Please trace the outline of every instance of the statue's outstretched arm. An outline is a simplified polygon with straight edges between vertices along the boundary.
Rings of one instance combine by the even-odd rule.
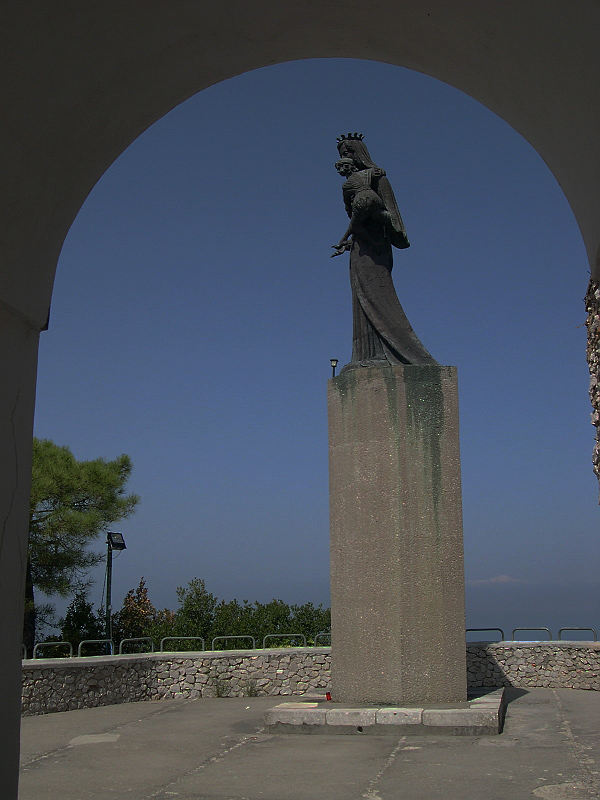
[[[350,237],[353,232],[353,227],[351,222],[339,243],[332,246],[335,250],[331,257],[339,256],[350,249],[352,242],[350,241]]]

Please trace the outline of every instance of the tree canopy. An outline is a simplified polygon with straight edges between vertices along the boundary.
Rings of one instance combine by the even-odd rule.
[[[197,637],[204,638],[206,648],[210,648],[213,638],[231,636],[253,636],[259,649],[265,635],[282,634],[269,639],[268,647],[299,646],[303,640],[296,634],[304,634],[308,645],[314,644],[317,633],[329,631],[331,624],[330,609],[308,603],[301,605],[289,605],[281,600],[274,599],[267,603],[232,600],[220,600],[206,589],[205,581],[197,578],[192,579],[187,586],[177,588],[178,608],[174,611],[167,609],[157,610],[151,600],[143,577],[137,588],[128,592],[119,611],[112,615],[113,640],[116,647],[123,639],[150,638],[158,648],[164,637],[173,639],[167,647],[180,651],[196,651],[202,648]],[[76,647],[82,639],[103,638],[104,619],[102,610],[95,611],[83,592],[76,595],[61,623],[61,638]],[[250,647],[249,639],[236,641],[220,638],[215,645],[216,649],[245,648]],[[128,642],[126,652],[147,652],[150,648],[149,642]],[[47,657],[64,654],[64,648],[54,653],[49,649],[45,651]],[[88,655],[96,646],[97,652],[101,652],[100,646],[89,644]],[[59,637],[51,636],[46,641],[57,641]]]
[[[99,534],[111,525],[132,513],[139,501],[136,495],[126,493],[125,486],[133,468],[129,456],[121,455],[111,461],[102,458],[78,461],[67,446],[60,446],[49,440],[34,439],[27,580],[25,610],[25,643],[28,648],[33,645],[35,634],[35,614],[34,591],[38,590],[47,595],[69,596],[86,586],[88,571],[103,559],[103,555],[91,551],[87,548]]]
[[[330,610],[309,602],[302,605],[289,605],[281,600],[274,599],[267,603],[232,600],[220,600],[206,589],[205,580],[193,578],[186,587],[178,587],[176,591],[179,605],[175,611],[167,610],[157,611],[150,601],[144,578],[135,590],[130,590],[125,598],[122,609],[114,615],[113,628],[115,639],[145,636],[152,638],[157,646],[163,637],[202,637],[208,649],[214,637],[231,636],[253,636],[259,648],[265,635],[281,633],[283,637],[271,639],[269,646],[290,645],[292,641],[286,634],[304,634],[309,643],[313,642],[316,634],[331,629]],[[198,650],[198,641],[188,642],[181,640],[175,643],[178,650]],[[233,644],[229,641],[220,640],[216,646],[218,650],[235,646],[250,647],[250,641]],[[294,643],[299,644],[301,640],[297,638]]]
[[[84,591],[80,590],[76,592],[73,599],[67,608],[65,616],[60,621],[61,640],[70,642],[75,650],[82,640],[100,639],[104,637],[104,620],[101,613],[95,613],[92,605],[88,600]]]

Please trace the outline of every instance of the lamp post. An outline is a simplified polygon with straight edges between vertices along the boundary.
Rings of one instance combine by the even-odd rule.
[[[336,369],[338,363],[338,359],[332,358],[331,357],[330,362],[332,369],[332,377],[335,377]]]
[[[112,640],[112,605],[111,601],[112,579],[112,554],[114,550],[120,551],[126,549],[126,545],[122,534],[117,532],[107,532],[107,549],[106,572],[106,626],[106,639]],[[107,642],[107,654],[110,654],[110,644]]]

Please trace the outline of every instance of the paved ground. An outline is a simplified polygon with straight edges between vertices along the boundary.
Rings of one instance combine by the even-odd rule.
[[[405,800],[472,800],[518,800],[535,797],[550,800],[584,800],[600,797],[600,693],[569,690],[534,689],[529,691],[511,690],[503,735],[477,738],[430,736],[386,737],[269,735],[263,732],[262,712],[282,701],[277,697],[157,701],[74,711],[23,719],[21,800]]]

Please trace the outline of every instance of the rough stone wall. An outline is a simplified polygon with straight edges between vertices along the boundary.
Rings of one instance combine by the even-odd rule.
[[[600,691],[600,645],[577,645],[551,642],[547,644],[487,644],[468,644],[467,649],[467,665],[468,687],[497,686],[569,688]]]
[[[594,472],[600,482],[600,283],[592,279],[589,284],[585,300],[585,306],[587,314],[586,324],[588,336],[587,341],[587,359],[590,375],[590,384],[589,393],[592,406],[591,423],[596,427],[596,442],[593,452],[592,461]]]
[[[83,659],[51,659],[27,663],[23,668],[22,713],[28,715],[47,713],[153,699],[152,685],[155,681],[153,674],[155,665],[144,656],[121,663],[111,658]]]
[[[280,650],[211,652],[182,654],[166,654],[29,661],[23,665],[23,715],[32,715],[128,702],[181,697],[188,698],[221,696],[300,695],[313,689],[330,689],[330,648],[300,648]],[[600,691],[600,643],[549,642],[545,643],[474,643],[467,645],[467,674],[469,687],[496,686],[571,688]]]
[[[189,698],[223,696],[285,695],[299,694],[329,686],[330,648],[303,648],[280,650],[211,652],[183,654],[166,654],[29,661],[23,667],[23,715],[30,715],[129,702],[180,697]]]

